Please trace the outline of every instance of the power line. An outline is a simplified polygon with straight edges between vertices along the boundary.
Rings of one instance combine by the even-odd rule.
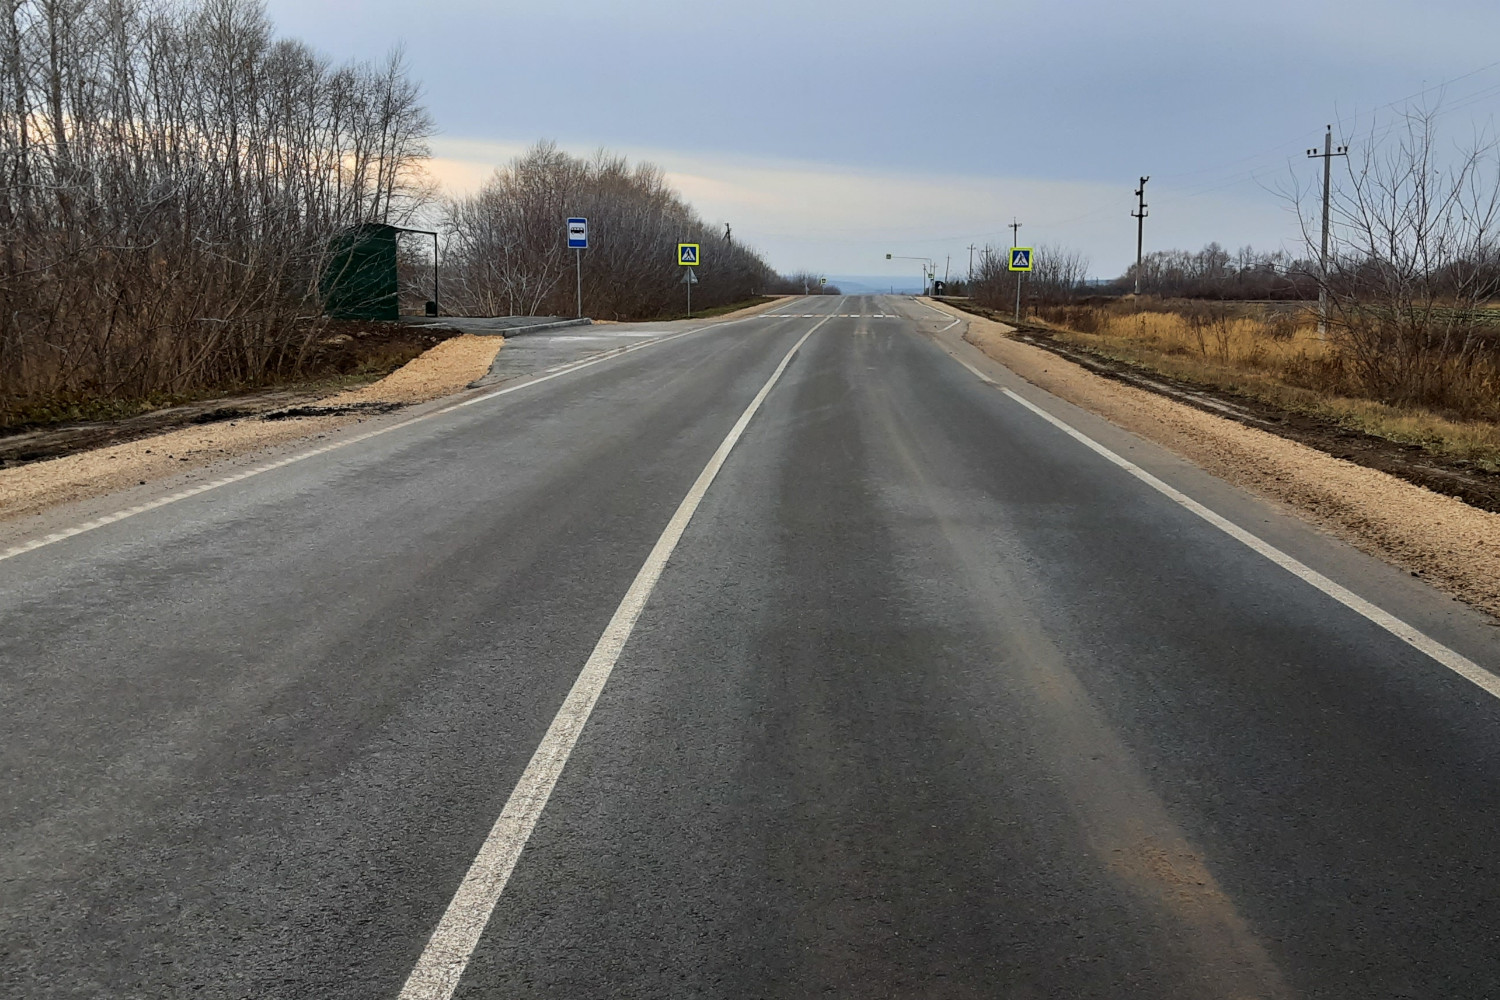
[[[1306,132],[1255,153],[1201,169],[1158,177],[1158,181],[1188,178],[1219,172],[1225,168],[1254,161],[1274,153],[1281,153],[1285,162],[1290,165],[1293,155],[1290,150],[1304,144],[1314,132]],[[1215,179],[1178,193],[1158,194],[1158,199],[1165,197],[1170,205],[1187,198],[1194,198],[1250,181],[1258,181],[1276,166],[1264,163],[1221,180]],[[1376,115],[1445,89],[1455,84],[1500,67],[1498,60],[1375,107],[1369,114]],[[1434,117],[1441,117],[1471,106],[1500,93],[1500,84],[1491,84],[1466,94],[1433,112]],[[1401,119],[1390,121],[1344,135],[1344,142],[1375,145],[1401,125]],[[904,236],[898,238],[907,243],[944,243],[991,239],[999,235],[999,231],[928,237]],[[1051,229],[1063,227],[1115,211],[1118,203],[1111,199],[1076,215],[1047,223]],[[864,244],[872,241],[868,236],[848,239],[821,239],[820,243]],[[767,235],[777,238],[802,239],[802,234],[772,234]]]

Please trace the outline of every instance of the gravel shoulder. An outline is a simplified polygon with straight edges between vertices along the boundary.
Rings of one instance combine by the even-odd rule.
[[[503,337],[465,335],[445,340],[396,371],[371,385],[258,416],[197,425],[114,445],[0,471],[0,521],[39,513],[57,505],[84,500],[201,470],[228,459],[246,456],[309,438],[323,437],[375,415],[458,392],[486,373],[503,344]]]
[[[1361,549],[1420,576],[1438,588],[1492,614],[1500,616],[1500,516],[1378,470],[1349,462],[1280,436],[1102,376],[1052,352],[1014,339],[1009,326],[932,303],[969,323],[966,340],[1026,380],[1059,397],[1091,411],[1190,460],[1221,479],[1282,504]]]

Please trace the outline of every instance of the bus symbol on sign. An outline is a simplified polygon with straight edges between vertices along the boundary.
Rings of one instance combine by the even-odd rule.
[[[588,224],[586,218],[571,218],[567,220],[568,234],[568,248],[575,249],[588,249]]]

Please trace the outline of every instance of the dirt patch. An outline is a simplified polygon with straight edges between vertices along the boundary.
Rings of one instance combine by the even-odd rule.
[[[1291,507],[1358,547],[1417,574],[1439,588],[1489,613],[1500,615],[1500,516],[1375,468],[1368,467],[1281,436],[1282,424],[1268,429],[1167,396],[1088,369],[1041,346],[1013,338],[1010,327],[971,315],[967,340],[1028,381],[1194,461],[1215,476]]]
[[[202,469],[223,460],[313,436],[325,435],[359,418],[350,417],[324,417],[311,419],[268,422],[258,419],[234,420],[218,424],[183,428],[158,435],[0,471],[0,520],[38,513],[56,505],[91,498]]]
[[[110,406],[140,405],[144,411],[107,419],[50,420],[19,425],[0,431],[0,470],[157,435],[177,428],[243,419],[306,405],[354,383],[377,379],[394,371],[448,339],[457,336],[457,331],[407,327],[401,324],[336,321],[328,324],[299,367],[300,378],[286,384],[154,406],[116,402]]]
[[[376,403],[412,404],[429,400],[458,391],[487,374],[504,342],[502,336],[463,334],[444,341],[380,381],[357,390],[343,392],[320,402],[324,407],[358,406]]]
[[[328,416],[343,416],[361,414],[376,414],[390,412],[401,408],[403,404],[390,402],[369,402],[343,405],[324,405],[302,406],[272,412],[261,416],[262,420],[269,421]]]
[[[246,417],[231,414],[238,407],[223,407],[198,413],[199,423],[151,436],[0,471],[0,520],[37,513],[55,505],[95,497],[204,468],[218,462],[306,438],[323,436],[372,416],[460,391],[488,370],[504,338],[463,336],[442,340],[438,345],[377,383],[352,392],[342,392],[309,405],[284,407]]]

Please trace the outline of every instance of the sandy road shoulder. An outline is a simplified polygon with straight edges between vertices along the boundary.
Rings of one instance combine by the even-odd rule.
[[[1010,327],[963,313],[970,326],[965,339],[1026,380],[1059,397],[1091,411],[1190,460],[1217,477],[1284,505],[1365,551],[1419,575],[1438,588],[1492,614],[1500,615],[1500,516],[1378,471],[1336,458],[1296,442],[1098,376],[1058,356],[1009,337]]]
[[[364,419],[357,415],[329,415],[280,420],[248,419],[191,427],[108,447],[0,471],[0,521],[36,514],[61,504],[84,500],[186,474],[192,475],[228,459],[244,457],[306,439],[323,437]],[[381,380],[357,390],[342,392],[317,401],[317,406],[336,407],[377,403],[416,404],[459,391],[488,371],[503,343],[502,337],[465,335],[446,340]]]

